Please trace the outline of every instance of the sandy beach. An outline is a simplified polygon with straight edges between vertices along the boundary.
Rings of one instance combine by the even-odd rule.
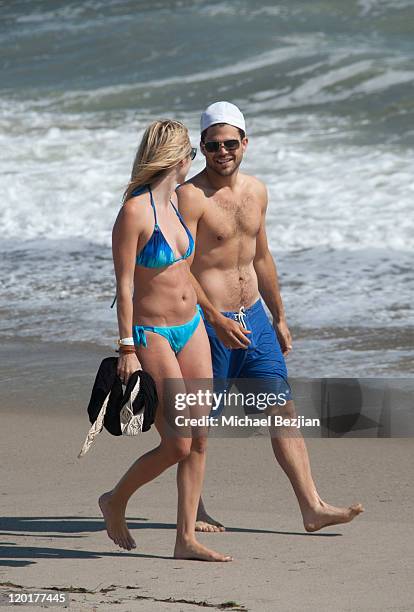
[[[70,592],[70,610],[197,610],[201,608],[258,611],[291,610],[389,610],[408,611],[414,608],[412,546],[414,535],[412,520],[414,503],[412,455],[413,439],[309,439],[308,444],[315,479],[323,499],[338,505],[361,501],[367,511],[350,525],[328,528],[318,534],[306,534],[287,478],[273,460],[268,438],[210,439],[205,490],[207,508],[225,523],[227,530],[224,534],[201,534],[199,540],[235,557],[229,565],[173,560],[176,503],[175,468],[168,471],[133,497],[128,508],[128,524],[138,544],[134,552],[120,551],[107,537],[97,504],[98,495],[111,487],[134,458],[155,444],[158,435],[152,430],[138,438],[113,438],[104,431],[84,459],[76,459],[88,427],[86,405],[97,365],[104,354],[100,348],[80,345],[63,346],[20,342],[2,347],[1,464],[2,468],[0,580],[2,591],[53,589]]]

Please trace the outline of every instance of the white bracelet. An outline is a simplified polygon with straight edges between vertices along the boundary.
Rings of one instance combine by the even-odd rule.
[[[118,340],[118,345],[121,346],[134,346],[134,341],[133,337],[126,337],[128,338],[123,338]]]

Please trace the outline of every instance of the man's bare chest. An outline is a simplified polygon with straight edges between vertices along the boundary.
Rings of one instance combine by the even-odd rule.
[[[199,224],[198,231],[202,234],[204,238],[222,241],[226,241],[234,238],[255,237],[259,231],[261,220],[261,214],[260,203],[251,196],[247,195],[237,200],[214,197],[209,198],[206,204],[203,216]]]

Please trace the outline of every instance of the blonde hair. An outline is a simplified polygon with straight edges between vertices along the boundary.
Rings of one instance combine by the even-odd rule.
[[[136,188],[150,183],[164,171],[173,167],[191,153],[191,145],[187,128],[182,123],[172,120],[159,120],[150,124],[145,131],[135,157],[130,180],[123,195],[123,204],[130,198],[132,193]]]

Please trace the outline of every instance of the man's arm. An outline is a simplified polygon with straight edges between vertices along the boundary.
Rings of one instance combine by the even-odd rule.
[[[257,275],[259,291],[266,305],[269,309],[273,317],[273,324],[277,333],[283,354],[286,356],[292,348],[292,339],[287,325],[285,313],[280,291],[276,266],[268,247],[265,225],[265,218],[267,207],[267,194],[266,189],[262,183],[260,186],[263,205],[261,223],[256,243],[256,252],[253,264]]]
[[[227,348],[247,348],[250,342],[245,335],[251,332],[245,329],[237,322],[224,316],[220,311],[215,308],[208,298],[202,287],[190,269],[190,279],[197,296],[197,301],[200,305],[206,318],[214,328],[218,337]],[[196,246],[197,231],[198,224],[203,215],[203,206],[191,192],[194,189],[189,184],[185,184],[177,188],[178,207],[183,219],[192,235]],[[195,254],[196,248],[188,261],[189,267],[192,264]]]
[[[194,193],[194,187],[188,183],[177,188],[176,192],[178,200],[178,208],[194,240],[195,246],[193,253],[188,259],[188,263],[190,267],[194,259],[196,248],[197,234],[198,224],[203,215],[203,206]],[[201,307],[208,321],[213,324],[219,317],[221,313],[213,306],[207,296],[194,274],[190,270],[190,279],[197,296],[197,300]]]
[[[190,270],[190,279],[196,292],[197,300],[201,307],[206,318],[214,328],[217,336],[226,347],[233,349],[247,348],[250,342],[246,336],[252,332],[245,329],[236,321],[225,316],[213,306],[194,274]]]

